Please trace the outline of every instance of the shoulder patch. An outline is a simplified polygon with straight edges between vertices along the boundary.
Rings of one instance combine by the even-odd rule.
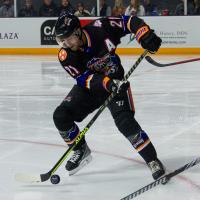
[[[62,61],[66,60],[67,56],[67,54],[66,50],[62,49],[59,53],[59,55],[58,56],[60,61]]]

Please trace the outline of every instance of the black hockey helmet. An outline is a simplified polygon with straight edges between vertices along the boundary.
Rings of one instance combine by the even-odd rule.
[[[55,26],[55,33],[56,37],[60,39],[65,38],[69,36],[73,33],[79,28],[81,28],[80,22],[78,18],[74,15],[67,12],[66,12],[62,14],[61,15],[57,20]]]

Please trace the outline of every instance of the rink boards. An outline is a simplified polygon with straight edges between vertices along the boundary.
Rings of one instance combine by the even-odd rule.
[[[0,20],[0,24],[3,28],[0,32],[0,53],[3,54],[56,54],[59,48],[55,40],[54,31],[54,27],[56,18],[5,18]],[[166,17],[144,17],[144,19],[156,33],[163,39],[162,47],[159,51],[160,54],[200,54],[200,38],[198,37],[200,34],[200,29],[197,25],[200,19],[200,16],[183,16],[179,17],[175,16],[170,16]],[[118,53],[123,54],[141,53],[142,50],[135,40],[132,41],[131,35],[127,35],[122,39],[118,49],[117,48]],[[82,26],[97,18],[81,18]]]

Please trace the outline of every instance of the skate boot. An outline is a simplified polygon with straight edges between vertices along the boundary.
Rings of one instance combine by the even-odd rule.
[[[148,163],[147,162],[149,169],[150,167],[151,173],[152,171],[152,175],[154,179],[155,180],[156,180],[161,177],[161,176],[165,174],[165,170],[160,160],[157,159],[152,161]]]
[[[84,144],[78,149],[73,151],[73,153],[71,157],[67,162],[66,166],[65,167],[67,171],[68,171],[70,176],[75,174],[77,172],[92,160],[91,151],[87,145],[86,143]]]

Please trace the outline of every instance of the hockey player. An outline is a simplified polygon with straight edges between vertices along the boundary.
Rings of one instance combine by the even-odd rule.
[[[112,91],[117,90],[116,80],[122,80],[124,74],[124,70],[119,57],[115,52],[121,38],[127,34],[134,33],[137,40],[141,45],[145,49],[154,54],[159,48],[161,44],[161,40],[147,24],[141,19],[135,16],[107,17],[98,19],[82,28],[78,18],[70,14],[64,14],[58,18],[55,27],[56,40],[61,47],[58,56],[59,60],[62,66],[76,81],[76,83],[63,101],[56,109],[53,116],[55,125],[63,139],[69,146],[73,144],[80,132],[76,122],[81,122],[89,114],[102,105]],[[164,168],[160,160],[158,159],[156,151],[146,132],[143,130],[134,117],[135,112],[129,83],[123,83],[116,96],[108,106],[117,127],[122,134],[129,140],[132,145],[146,162],[152,173],[153,178],[157,179],[162,176],[165,172]],[[69,175],[73,175],[85,165],[91,161],[91,151],[84,138],[76,146],[70,159],[67,161],[66,168],[69,172]]]

